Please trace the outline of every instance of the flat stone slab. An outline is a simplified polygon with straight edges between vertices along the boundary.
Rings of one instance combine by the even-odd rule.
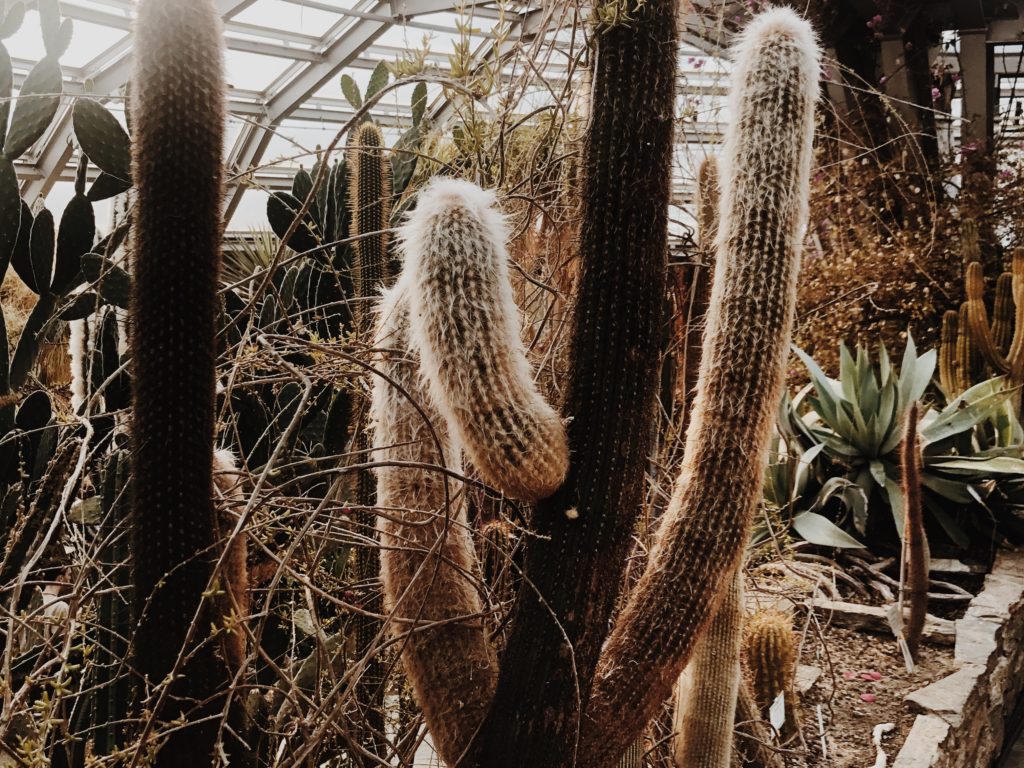
[[[806,602],[812,608],[824,619],[835,626],[891,635],[892,631],[888,620],[886,607],[865,605],[840,601],[834,601],[823,598],[812,598]],[[956,630],[954,621],[927,615],[922,638],[940,645],[951,646],[955,644]]]

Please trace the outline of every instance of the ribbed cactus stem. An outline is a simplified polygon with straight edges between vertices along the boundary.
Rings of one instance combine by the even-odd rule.
[[[958,364],[957,348],[959,333],[959,313],[954,310],[949,310],[944,313],[941,329],[939,351],[939,368],[940,384],[947,397],[951,399],[962,392]]]
[[[466,181],[438,178],[419,194],[417,205],[400,232],[404,253],[403,276],[410,284],[410,334],[435,406],[441,412],[458,444],[487,482],[511,497],[530,501],[547,497],[563,483],[568,467],[568,448],[562,419],[545,401],[536,387],[520,336],[520,317],[514,301],[508,274],[505,227],[493,195]]]
[[[901,483],[905,506],[903,584],[903,600],[907,609],[907,617],[905,627],[905,639],[912,654],[916,654],[923,630],[927,611],[929,579],[929,551],[923,516],[921,486],[923,463],[918,427],[919,419],[919,404],[914,402],[907,413],[903,440],[901,446]]]
[[[354,238],[354,290],[357,303],[354,312],[359,330],[365,332],[370,329],[370,301],[390,278],[388,249],[390,220],[392,204],[391,187],[392,173],[391,164],[385,152],[383,135],[377,125],[371,122],[364,122],[352,134],[346,154],[348,173],[348,204],[351,217],[350,236]]]
[[[993,341],[997,349],[1004,355],[1009,352],[1014,332],[1015,308],[1013,296],[1013,275],[1009,272],[1004,272],[997,278],[993,310],[992,331]]]
[[[220,600],[219,610],[222,615],[234,617],[234,625],[226,629],[222,642],[222,652],[233,673],[244,666],[246,654],[246,636],[243,628],[237,625],[250,614],[249,583],[247,560],[247,543],[243,534],[232,538],[244,500],[241,475],[234,454],[228,449],[219,449],[214,452],[214,485],[217,503],[217,537],[220,542],[227,545],[227,553],[220,571],[223,595]]]
[[[740,651],[743,621],[743,573],[739,568],[728,586],[714,617],[698,642],[692,657],[677,686],[673,731],[676,735],[672,752],[676,768],[730,768],[733,749],[735,709],[740,686]]]
[[[785,711],[785,724],[782,730],[783,735],[794,733],[796,705],[793,685],[796,660],[796,651],[791,616],[778,610],[766,610],[755,614],[749,619],[743,643],[743,653],[746,667],[751,676],[752,690],[755,702],[762,713],[766,713],[780,695],[784,695]]]
[[[204,722],[171,731],[154,764],[161,767],[210,765],[217,728],[215,695],[223,691],[228,671],[207,636],[218,617],[205,597],[218,555],[212,474],[214,431],[216,340],[223,184],[222,158],[226,114],[220,17],[210,0],[141,0],[134,39],[133,172],[138,195],[133,214],[134,299],[132,308],[133,430],[134,453],[133,536],[135,595],[138,625],[134,640],[136,671],[158,686],[175,667],[191,630],[193,642],[163,705],[154,715],[159,720],[205,717]]]
[[[584,725],[579,764],[599,768],[613,763],[656,713],[693,652],[697,640],[716,607],[716,598],[740,560],[760,496],[774,416],[781,393],[791,332],[801,248],[806,225],[815,105],[818,96],[819,48],[810,25],[789,9],[777,8],[758,15],[738,38],[729,106],[734,119],[727,132],[716,274],[705,335],[701,371],[681,472],[642,577],[623,608],[604,647]]]
[[[984,278],[982,264],[976,261],[967,265],[965,281],[967,313],[971,335],[985,360],[998,374],[1009,374],[1014,381],[1021,381],[1024,376],[1024,303],[1017,303],[1014,315],[1015,329],[1008,353],[1004,355],[997,346],[988,319],[984,298]],[[1018,262],[1024,260],[1020,252],[1014,252],[1014,275],[1019,270],[1024,273],[1024,265],[1018,267]],[[1015,275],[1013,289],[1015,294],[1024,288],[1018,288],[1017,283],[1021,282]]]
[[[981,355],[975,342],[971,328],[967,301],[961,305],[958,318],[957,359],[957,371],[960,378],[961,392],[970,387],[974,381],[976,374],[982,366]]]
[[[393,634],[405,636],[401,645],[404,667],[431,734],[433,745],[447,765],[455,765],[486,713],[497,680],[496,660],[486,639],[481,616],[483,607],[477,587],[475,553],[466,526],[463,488],[443,471],[461,472],[459,452],[447,432],[444,420],[431,404],[409,336],[409,281],[405,275],[383,297],[375,346],[386,351],[373,387],[371,412],[376,462],[409,462],[433,468],[424,469],[385,465],[377,469],[378,527],[381,539],[381,577]]]

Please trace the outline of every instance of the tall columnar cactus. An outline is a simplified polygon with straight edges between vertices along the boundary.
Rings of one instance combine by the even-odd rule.
[[[220,252],[225,96],[220,20],[210,0],[141,0],[135,36],[132,176],[139,190],[133,216],[135,293],[132,306],[134,483],[133,504],[133,562],[138,625],[134,640],[135,668],[153,685],[161,685],[174,669],[179,673],[154,716],[159,720],[205,716],[201,723],[172,730],[156,761],[159,767],[209,765],[217,729],[217,719],[209,717],[227,678],[226,667],[207,638],[216,616],[203,596],[210,587],[217,546],[212,474],[214,430],[217,286]],[[190,633],[193,639],[186,656],[181,652]]]
[[[785,708],[785,723],[781,732],[785,736],[794,733],[796,706],[794,684],[796,653],[791,616],[778,610],[766,610],[754,614],[749,620],[743,643],[745,665],[751,676],[754,699],[762,713],[767,712],[780,694],[784,696]]]
[[[482,630],[481,601],[474,583],[477,565],[464,514],[464,492],[454,477],[461,472],[460,454],[465,451],[481,474],[498,489],[521,498],[535,499],[551,492],[562,481],[569,461],[564,429],[535,386],[523,348],[507,270],[506,231],[491,195],[466,182],[438,179],[421,193],[416,207],[401,233],[405,255],[402,276],[383,300],[375,346],[389,351],[374,386],[372,412],[376,461],[406,463],[378,469],[377,505],[387,512],[380,517],[382,574],[387,608],[393,612],[393,631],[410,633],[402,647],[405,667],[431,729],[434,745],[448,764],[456,764],[483,718],[493,694],[497,670],[494,655]]]
[[[581,149],[579,275],[575,299],[564,413],[571,418],[567,430],[572,459],[570,475],[557,493],[539,504],[532,523],[537,535],[526,538],[522,581],[514,611],[494,703],[476,741],[474,755],[489,768],[562,766],[573,758],[582,711],[622,584],[635,525],[644,502],[644,479],[649,463],[664,323],[668,212],[670,201],[677,62],[677,0],[629,1],[628,16],[595,31],[589,125]]]
[[[905,627],[905,638],[911,653],[915,655],[923,631],[927,609],[929,578],[929,552],[922,511],[921,482],[923,463],[918,427],[919,417],[919,405],[915,402],[908,410],[901,449],[901,481],[905,507],[903,562],[903,601],[908,609]]]
[[[355,297],[359,302],[354,311],[360,331],[370,330],[368,302],[388,279],[390,270],[388,253],[389,231],[392,203],[391,187],[392,171],[381,130],[373,122],[363,122],[352,134],[346,156],[348,171],[348,204],[351,215],[350,235],[354,238],[354,281]]]
[[[351,217],[350,235],[356,238],[353,244],[353,276],[354,300],[353,315],[357,332],[368,336],[372,328],[371,308],[378,291],[390,282],[389,232],[392,204],[391,184],[392,168],[380,129],[373,122],[363,122],[352,134],[346,156],[348,179],[348,210]],[[383,719],[385,665],[379,653],[374,653],[382,623],[368,614],[355,617],[356,654],[360,657],[370,656],[357,688],[356,699],[360,709],[360,739],[365,749],[374,754],[380,753],[385,724]],[[379,614],[382,606],[379,592],[375,583],[379,568],[379,552],[373,545],[358,548],[355,554],[355,578],[364,588],[363,606],[370,613]],[[371,473],[363,471],[357,477],[357,500],[362,510],[355,514],[357,533],[368,537],[374,530],[372,509],[376,504],[374,482]],[[368,437],[363,429],[356,429],[355,446],[359,456],[369,447]]]
[[[761,14],[746,27],[737,44],[730,103],[733,121],[726,135],[716,274],[704,342],[701,372],[680,475],[644,573],[619,616],[602,655],[584,725],[579,765],[609,765],[629,742],[622,739],[648,722],[669,694],[715,605],[715,599],[740,560],[759,498],[774,414],[781,393],[791,331],[802,242],[806,224],[820,53],[812,28],[789,9],[779,8]]]
[[[1015,329],[1014,325],[1015,317],[1015,304],[1013,294],[1013,274],[1004,272],[997,278],[993,308],[992,335],[995,347],[1004,355],[1009,351]]]
[[[949,310],[944,313],[941,329],[939,352],[939,370],[940,384],[947,396],[953,397],[964,391],[960,370],[957,350],[960,337],[959,314],[956,310]]]
[[[677,685],[674,724],[675,739],[673,755],[676,768],[729,768],[732,763],[736,704],[740,686],[740,651],[743,622],[743,572],[738,568],[709,626],[698,642],[691,660]]]

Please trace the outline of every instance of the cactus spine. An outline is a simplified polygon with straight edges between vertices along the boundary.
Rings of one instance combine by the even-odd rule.
[[[924,626],[927,610],[929,579],[929,552],[922,510],[921,485],[923,462],[918,432],[919,406],[915,401],[907,412],[903,442],[901,446],[901,479],[905,508],[903,570],[903,601],[909,609],[905,627],[905,639],[912,654],[916,654]]]
[[[766,713],[780,694],[784,695],[786,718],[781,735],[786,736],[795,733],[795,715],[796,709],[795,692],[793,687],[796,659],[796,652],[792,628],[792,618],[787,614],[774,609],[755,613],[749,621],[744,639],[743,650],[745,665],[751,676],[752,688],[755,703],[762,713]]]
[[[1016,304],[1014,312],[1014,327],[1011,341],[1005,353],[1000,348],[999,343],[1006,334],[1007,321],[997,319],[996,327],[990,326],[984,300],[984,283],[983,268],[980,261],[973,261],[967,265],[965,281],[967,317],[972,338],[978,346],[985,361],[997,374],[1008,375],[1016,385],[1024,381],[1024,250],[1016,249],[1012,257],[1011,282],[1012,293]],[[996,311],[1005,313],[1007,309],[1004,296],[1003,307],[996,301]]]
[[[810,26],[789,9],[779,7],[757,16],[739,37],[730,100],[733,122],[727,134],[716,273],[704,343],[701,372],[687,437],[682,470],[645,571],[618,618],[602,654],[582,736],[580,764],[597,767],[611,764],[625,750],[630,738],[654,716],[693,651],[696,639],[715,609],[715,598],[739,562],[760,494],[774,414],[781,391],[791,331],[802,238],[806,224],[815,105],[818,95],[819,49]]]
[[[673,750],[675,765],[679,768],[730,768],[734,738],[733,730],[737,698],[740,686],[740,668],[739,657],[742,634],[743,612],[743,574],[738,568],[709,626],[698,642],[691,660],[677,685],[674,730],[676,737]]]
[[[134,486],[132,515],[135,597],[138,625],[134,642],[136,670],[157,686],[177,667],[178,675],[154,716],[161,721],[206,716],[204,721],[171,731],[157,758],[157,767],[209,765],[217,730],[218,695],[226,689],[227,668],[205,636],[217,618],[203,594],[211,587],[217,545],[212,473],[214,429],[217,291],[220,250],[225,99],[220,20],[210,0],[142,0],[136,28],[133,103],[134,135],[132,173],[139,193],[133,215],[135,292],[132,309]],[[180,666],[178,660],[189,634],[193,640]]]

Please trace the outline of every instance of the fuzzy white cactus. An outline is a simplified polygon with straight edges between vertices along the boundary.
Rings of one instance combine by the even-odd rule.
[[[563,483],[568,467],[568,448],[563,422],[538,391],[520,336],[520,319],[508,277],[507,231],[493,194],[467,181],[438,178],[420,193],[416,207],[399,233],[404,253],[403,274],[409,288],[410,340],[419,353],[421,368],[434,404],[468,458],[488,483],[516,499],[535,500],[549,496]]]

